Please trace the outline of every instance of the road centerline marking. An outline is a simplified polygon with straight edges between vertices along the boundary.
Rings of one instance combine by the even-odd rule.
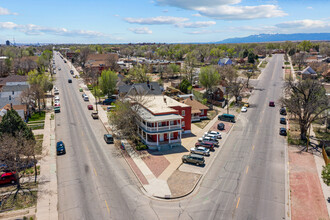
[[[95,168],[93,168],[95,175],[98,176],[96,171]]]
[[[254,150],[255,146],[253,144],[252,150]]]
[[[247,166],[246,169],[246,175],[248,172],[249,166]]]
[[[105,203],[107,208],[108,213],[110,214],[110,210],[107,202],[105,199]]]
[[[240,200],[240,197],[239,197],[237,202],[236,209],[238,208]]]

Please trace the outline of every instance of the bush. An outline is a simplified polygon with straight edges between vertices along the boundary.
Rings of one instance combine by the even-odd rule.
[[[146,150],[149,148],[147,146],[140,142],[136,147],[136,150],[140,151],[141,150]]]

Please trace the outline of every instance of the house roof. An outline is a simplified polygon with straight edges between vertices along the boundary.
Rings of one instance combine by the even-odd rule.
[[[191,112],[194,113],[198,113],[202,112],[199,110],[208,110],[209,108],[196,100],[188,98],[188,99],[183,100],[182,103],[184,103],[192,107],[192,108]]]
[[[29,85],[6,85],[2,87],[2,92],[6,92],[17,91],[23,91],[29,88]]]
[[[13,99],[13,97],[10,101],[8,97],[5,97],[1,98],[0,96],[0,108],[2,108],[6,105],[12,103],[14,105],[20,105],[21,103],[20,97],[17,97]]]
[[[26,111],[27,109],[26,105],[13,105],[13,107],[12,105],[13,109],[17,111],[18,110],[22,110]],[[10,110],[11,109],[11,105],[10,104],[6,104],[3,108],[3,109]]]
[[[219,65],[223,64],[227,65],[225,64],[231,64],[232,62],[230,58],[221,58],[223,59],[219,59],[218,63]]]
[[[28,80],[28,76],[16,75],[10,75],[4,78],[0,78],[0,85],[6,85],[7,82],[26,82]]]
[[[114,53],[111,53],[107,54],[92,54],[88,55],[86,63],[86,66],[91,67],[107,66],[107,62],[111,57],[115,59],[113,60],[118,60],[118,54]]]
[[[301,73],[302,74],[316,74],[316,72],[309,66],[305,68]]]
[[[183,117],[177,114],[173,114],[159,115],[154,115],[149,111],[145,108],[143,107],[139,107],[137,111],[138,115],[145,121],[153,123],[154,122],[166,121],[171,120],[179,120],[183,118]]]
[[[162,89],[157,82],[150,82],[148,86],[148,83],[138,83],[131,85],[123,85],[118,87],[119,93],[120,94],[138,95],[136,94],[144,95],[150,94],[157,95],[161,95],[162,93]]]

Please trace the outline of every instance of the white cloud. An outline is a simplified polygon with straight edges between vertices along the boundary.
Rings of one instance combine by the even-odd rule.
[[[17,13],[13,13],[8,10],[8,9],[0,7],[0,15],[17,15]]]
[[[266,5],[249,6],[235,5],[241,2],[241,0],[187,0],[157,0],[159,5],[167,5],[189,10],[193,10],[197,11],[199,15],[204,16],[211,17],[215,19],[228,20],[239,20],[254,19],[263,18],[280,17],[288,15],[280,9],[277,5],[270,4]]]
[[[196,21],[198,22],[193,22],[181,23],[175,24],[176,27],[185,28],[202,28],[211,26],[216,24],[216,22],[214,21]]]
[[[146,27],[142,27],[140,28],[130,28],[127,30],[131,31],[136,34],[152,34],[152,30],[151,30]]]
[[[196,30],[198,31],[194,31],[186,32],[186,34],[190,34],[199,35],[207,34],[220,33],[224,31],[218,30]]]
[[[219,6],[211,8],[207,7],[202,7],[198,8],[199,13],[204,16],[211,17],[215,19],[232,20],[242,20],[262,18],[281,17],[287,15],[287,14],[282,11],[277,7],[279,6],[271,5],[248,6],[233,6],[226,5],[222,6]]]
[[[309,6],[305,8],[308,8],[306,9],[312,10],[314,8],[310,6]]]
[[[329,22],[321,20],[316,20],[304,19],[306,20],[301,20],[289,21],[277,24],[276,26],[280,28],[287,29],[313,29],[330,27],[330,26]]]
[[[70,36],[91,37],[112,37],[109,35],[107,35],[100,32],[85,30],[68,30],[65,28],[59,28],[45,27],[32,24],[23,25],[12,23],[14,22],[0,22],[0,30],[2,29],[9,30],[7,29],[16,30],[22,32],[28,35],[38,35],[47,34],[65,36]]]
[[[159,17],[141,18],[130,18],[130,17],[123,19],[129,23],[140,24],[145,25],[149,25],[166,24],[175,24],[181,22],[187,21],[189,19],[187,18],[179,17],[161,16],[157,16]]]
[[[119,17],[121,15],[116,14],[112,15],[115,17]]]
[[[203,16],[198,13],[194,14],[193,14],[190,16],[197,17],[201,17]]]

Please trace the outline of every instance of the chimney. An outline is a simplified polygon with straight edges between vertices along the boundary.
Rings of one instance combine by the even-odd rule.
[[[192,96],[190,94],[190,100],[193,100]]]
[[[166,99],[164,96],[164,100],[165,104],[167,104]]]

